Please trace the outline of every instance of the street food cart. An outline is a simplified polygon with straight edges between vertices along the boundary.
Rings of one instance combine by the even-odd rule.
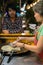
[[[2,60],[1,62],[0,65],[41,65],[40,63],[36,61],[36,55],[32,52],[30,53],[31,52],[25,49],[23,49],[23,48],[18,51],[16,51],[14,50],[14,52],[13,51],[11,51],[11,47],[9,47],[9,43],[11,43],[16,40],[18,37],[33,37],[34,35],[31,34],[30,35],[28,34],[28,35],[24,35],[24,34],[0,34],[0,39],[5,39],[6,41],[5,41],[5,45],[1,46],[0,50],[1,50],[0,52],[1,52],[2,55]],[[34,43],[32,42],[30,43],[27,40],[21,40],[21,42],[27,43],[28,44],[34,45]],[[7,51],[3,51],[4,47],[7,49],[8,49]],[[10,52],[8,48],[10,48]],[[3,44],[3,43],[2,43]],[[17,49],[16,49],[17,50]],[[31,53],[32,53],[32,54]]]

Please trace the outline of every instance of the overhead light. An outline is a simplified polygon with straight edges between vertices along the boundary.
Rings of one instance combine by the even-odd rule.
[[[37,0],[37,1],[29,5],[27,5],[27,9],[29,9],[38,3],[40,0]]]

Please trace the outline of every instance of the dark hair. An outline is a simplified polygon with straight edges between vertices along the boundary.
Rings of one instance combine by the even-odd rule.
[[[10,8],[16,11],[17,11],[16,5],[17,7],[16,3],[9,3],[8,5],[7,3],[6,11],[10,10],[8,9]]]
[[[41,15],[43,16],[43,0],[39,1],[34,7],[33,5],[33,11],[35,11]]]
[[[6,7],[6,11],[9,18],[10,17],[9,14],[8,10],[9,12],[9,8],[10,8],[16,11],[17,13],[17,10],[16,5],[17,7],[16,3],[8,3]],[[17,15],[16,16],[17,18]]]
[[[18,7],[17,9],[17,3],[15,3],[11,2],[13,3],[8,3],[6,7],[6,11],[8,16],[9,16],[9,11],[8,13],[9,9],[10,8],[16,11],[16,13],[19,12],[20,14],[20,8]],[[16,16],[17,18],[17,13]]]

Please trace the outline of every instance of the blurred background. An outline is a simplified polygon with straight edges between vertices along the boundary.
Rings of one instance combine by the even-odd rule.
[[[31,34],[32,32],[33,34],[34,30],[38,24],[37,22],[36,24],[36,21],[34,17],[34,13],[32,9],[32,5],[30,5],[34,3],[38,1],[36,0],[0,0],[0,33],[1,31],[1,23],[2,17],[6,15],[6,7],[8,3],[14,2],[18,5],[16,6],[18,10],[21,10],[21,12],[17,12],[17,13],[18,18],[20,15],[22,18],[23,26],[21,26],[25,29],[23,30],[29,30]]]

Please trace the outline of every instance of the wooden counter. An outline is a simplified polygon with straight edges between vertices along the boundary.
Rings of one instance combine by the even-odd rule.
[[[35,35],[33,34],[28,34],[20,33],[22,34],[17,33],[19,34],[0,34],[0,37],[20,37],[18,36],[25,37],[33,37]]]
[[[33,34],[28,34],[20,33],[22,34],[19,33],[17,34],[0,34],[0,39],[6,39],[7,41],[6,40],[7,43],[12,42],[18,38],[19,37],[33,37],[35,35]],[[24,40],[23,43],[25,41],[26,42],[28,41]]]

